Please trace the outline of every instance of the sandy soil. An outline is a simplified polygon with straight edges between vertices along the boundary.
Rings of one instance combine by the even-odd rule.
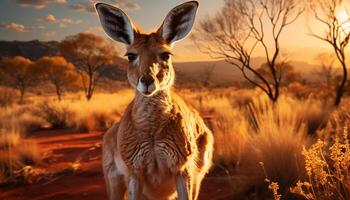
[[[37,141],[44,152],[50,152],[49,161],[40,167],[48,171],[56,171],[70,166],[79,159],[81,164],[78,171],[62,173],[50,178],[44,178],[33,184],[30,184],[0,188],[0,200],[78,200],[82,199],[87,200],[92,200],[107,199],[102,173],[101,162],[101,148],[102,132],[78,133],[74,133],[66,131],[41,131],[29,135]],[[209,174],[203,182],[199,200],[219,200],[232,199],[233,197],[229,195],[232,191],[232,188],[226,179],[214,176]]]

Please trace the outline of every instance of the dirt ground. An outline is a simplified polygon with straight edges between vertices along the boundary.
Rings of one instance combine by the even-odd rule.
[[[32,184],[0,188],[0,200],[78,200],[82,199],[87,200],[94,200],[107,199],[101,165],[101,143],[103,133],[99,132],[81,133],[77,133],[66,131],[57,131],[42,131],[30,134],[29,136],[38,141],[41,149],[45,152],[50,152],[48,161],[40,167],[46,170],[52,171],[56,171],[70,166],[78,160],[80,164],[79,170],[59,174],[53,177],[48,178],[44,178]],[[232,187],[226,179],[209,174],[203,181],[199,200],[224,200],[232,199]]]

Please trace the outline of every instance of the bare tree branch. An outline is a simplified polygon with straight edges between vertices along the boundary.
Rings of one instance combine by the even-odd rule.
[[[285,28],[289,25],[295,22],[304,10],[304,8],[299,8],[297,0],[225,0],[225,4],[221,11],[214,17],[208,17],[201,22],[193,38],[200,51],[216,58],[222,58],[232,65],[240,70],[244,78],[267,94],[273,102],[278,99],[281,76],[281,72],[275,69],[279,61],[280,51],[280,36]],[[257,71],[257,66],[253,66],[251,59],[258,48],[262,48],[264,52],[270,73],[274,80],[270,81]],[[272,34],[272,47],[269,39]]]
[[[329,44],[333,49],[337,59],[342,67],[342,79],[339,84],[336,90],[336,95],[334,103],[337,107],[341,102],[343,96],[345,87],[347,80],[347,69],[345,49],[347,46],[350,39],[350,30],[346,31],[344,27],[347,26],[346,24],[350,23],[350,19],[343,20],[345,19],[339,19],[337,15],[340,11],[341,6],[343,6],[343,0],[311,0],[308,5],[310,10],[313,14],[315,19],[325,27],[325,34],[323,35],[311,33],[312,36],[321,40]]]

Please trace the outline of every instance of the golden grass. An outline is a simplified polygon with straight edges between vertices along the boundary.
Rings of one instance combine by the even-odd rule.
[[[25,133],[42,128],[74,128],[78,130],[88,131],[93,130],[105,130],[118,121],[123,111],[132,98],[134,93],[130,90],[122,90],[114,94],[98,94],[90,101],[86,101],[83,95],[75,94],[67,95],[64,101],[57,101],[54,96],[40,96],[28,98],[25,104],[0,107],[0,183],[5,182],[17,181],[19,179],[25,182],[30,182],[37,170],[28,166],[33,166],[41,162],[44,153],[39,151],[38,145],[32,140],[25,138]],[[76,163],[71,166],[73,170],[78,167]]]
[[[3,125],[4,121],[1,119],[0,123],[3,126],[0,126],[0,184],[4,182],[10,182],[19,179],[17,178],[23,179],[23,177],[19,177],[18,174],[24,167],[28,166],[32,166],[40,163],[42,158],[42,154],[39,149],[37,143],[29,139],[25,139],[20,131],[19,125],[13,121],[9,124]]]
[[[0,87],[0,107],[7,107],[13,105],[15,103],[16,93],[13,89],[4,87]]]
[[[265,197],[278,199],[290,195],[290,186],[296,184],[300,180],[299,186],[305,179],[313,185],[307,178],[311,175],[305,167],[308,163],[306,155],[316,160],[319,155],[306,153],[314,148],[313,144],[319,138],[328,143],[338,145],[338,153],[340,147],[346,143],[340,143],[340,138],[335,135],[344,124],[350,125],[350,120],[343,114],[350,109],[349,99],[344,99],[342,107],[335,111],[328,105],[329,101],[302,93],[297,88],[302,86],[293,86],[293,92],[284,91],[277,102],[273,103],[263,94],[256,90],[230,88],[226,89],[197,90],[183,89],[178,91],[185,100],[199,111],[214,134],[215,140],[214,166],[227,169],[230,176],[243,177],[244,181],[232,187],[240,187],[239,193],[254,193],[261,198]],[[48,96],[30,97],[27,104],[21,105],[15,105],[5,108],[0,108],[0,119],[5,123],[0,123],[0,128],[10,130],[8,127],[16,127],[15,131],[8,131],[6,135],[0,135],[0,147],[14,147],[23,140],[22,135],[17,133],[44,127],[59,128],[72,128],[83,131],[105,130],[120,119],[126,106],[132,99],[134,94],[133,90],[121,90],[113,94],[97,93],[90,101],[86,101],[83,94],[78,93],[66,95],[63,101],[57,101],[55,96]],[[23,150],[11,150],[11,156],[24,152],[31,152],[37,156],[35,144],[28,144],[28,148],[23,145]],[[23,167],[24,160],[16,158],[11,161],[15,169]],[[336,168],[327,162],[333,158],[328,156],[322,163],[327,164],[328,168]],[[314,196],[321,195],[325,192],[315,188]],[[72,169],[80,169],[79,162],[72,164]],[[23,155],[22,158],[30,158],[27,160],[36,160],[29,155]],[[347,187],[349,186],[336,182],[336,186]],[[309,187],[305,185],[300,185],[304,190]],[[15,116],[15,120],[11,120],[10,116]],[[325,144],[322,150],[327,150]],[[341,152],[345,151],[343,146]],[[269,191],[273,192],[273,197]]]
[[[74,118],[69,119],[68,125],[76,128],[80,130],[105,130],[110,127],[113,123],[118,122],[124,110],[128,104],[132,99],[134,95],[134,92],[130,90],[122,90],[112,94],[99,94],[95,95],[93,99],[89,101],[83,100],[76,101],[66,100],[60,102],[56,102],[58,106],[68,108],[74,114]]]
[[[134,94],[134,92],[130,90],[121,90],[121,91],[111,94],[104,93],[96,94],[92,100],[88,101],[85,98],[82,94],[74,94],[66,95],[65,99],[61,101],[57,101],[54,96],[41,96],[28,98],[29,103],[21,105],[14,105],[10,107],[2,108],[0,106],[0,119],[3,123],[0,124],[0,126],[7,126],[11,124],[10,120],[12,116],[16,118],[17,127],[25,132],[35,130],[42,128],[73,128],[84,131],[99,130],[105,130],[118,121],[127,105],[131,100]]]
[[[306,181],[298,181],[294,187],[290,187],[292,192],[301,196],[308,200],[325,199],[334,199],[345,200],[350,199],[350,148],[348,127],[345,127],[342,136],[337,135],[331,145],[324,141],[319,140],[308,149],[304,147],[302,153],[305,159],[305,169],[307,173],[307,177]]]
[[[203,92],[190,93],[181,92],[186,100],[189,99],[191,104],[198,109],[209,122],[208,124],[213,131],[215,139],[215,143],[214,164],[228,168],[231,176],[244,177],[244,186],[240,185],[242,194],[253,189],[253,191],[262,195],[266,195],[266,183],[265,178],[268,177],[270,188],[274,193],[277,198],[277,190],[285,195],[289,193],[289,187],[300,179],[306,177],[306,173],[304,169],[304,158],[301,153],[304,146],[310,146],[313,142],[319,130],[323,128],[323,132],[329,132],[330,128],[326,126],[329,118],[331,118],[333,110],[329,107],[325,101],[316,98],[310,97],[306,99],[299,99],[292,95],[281,95],[277,103],[272,103],[265,95],[259,94],[255,91],[237,90],[234,94],[215,91],[213,92],[204,90]],[[264,170],[262,170],[259,163],[264,163]],[[278,189],[274,185],[278,183]]]

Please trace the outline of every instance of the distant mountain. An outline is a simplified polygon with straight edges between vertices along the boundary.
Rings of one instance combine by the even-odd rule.
[[[58,54],[59,46],[59,42],[55,41],[44,42],[36,40],[32,40],[34,41],[0,41],[0,56],[21,56],[34,60],[44,56],[54,56]]]
[[[205,81],[209,82],[210,84],[224,86],[240,84],[245,81],[240,71],[234,66],[222,60],[216,61],[183,62],[173,63],[177,74],[176,80],[177,84],[185,84],[202,83]],[[35,40],[31,41],[0,41],[0,56],[21,56],[26,57],[32,60],[35,60],[43,56],[54,56],[59,54],[59,42],[53,41],[44,42],[42,41]],[[127,61],[119,56],[112,65],[108,66],[106,70],[103,71],[104,77],[116,80],[126,80],[126,75]],[[312,65],[305,62],[295,62],[291,61],[290,63],[302,76],[302,78],[311,81],[316,79],[315,70],[318,70],[316,65]],[[257,57],[252,59],[253,66],[260,67],[266,60],[262,57]]]
[[[230,65],[226,62],[222,60],[217,61],[209,61],[187,62],[181,62],[173,64],[176,72],[176,82],[179,84],[203,83],[205,80],[211,84],[219,85],[224,86],[233,85],[244,80],[240,73],[240,71],[233,66]]]
[[[177,74],[176,78],[178,83],[203,83],[204,79],[208,79],[210,83],[221,86],[234,85],[240,84],[245,81],[244,77],[239,69],[223,60],[219,60],[217,61],[210,61],[188,62],[182,62],[174,63],[175,71],[176,69]],[[314,81],[317,77],[315,71],[318,71],[318,66],[314,65],[304,62],[297,62],[291,61],[290,63],[294,68],[296,72],[300,73],[302,80]],[[255,67],[259,67],[265,62],[265,58],[260,57],[252,58],[252,65]],[[208,73],[210,74],[209,79],[208,77]]]

